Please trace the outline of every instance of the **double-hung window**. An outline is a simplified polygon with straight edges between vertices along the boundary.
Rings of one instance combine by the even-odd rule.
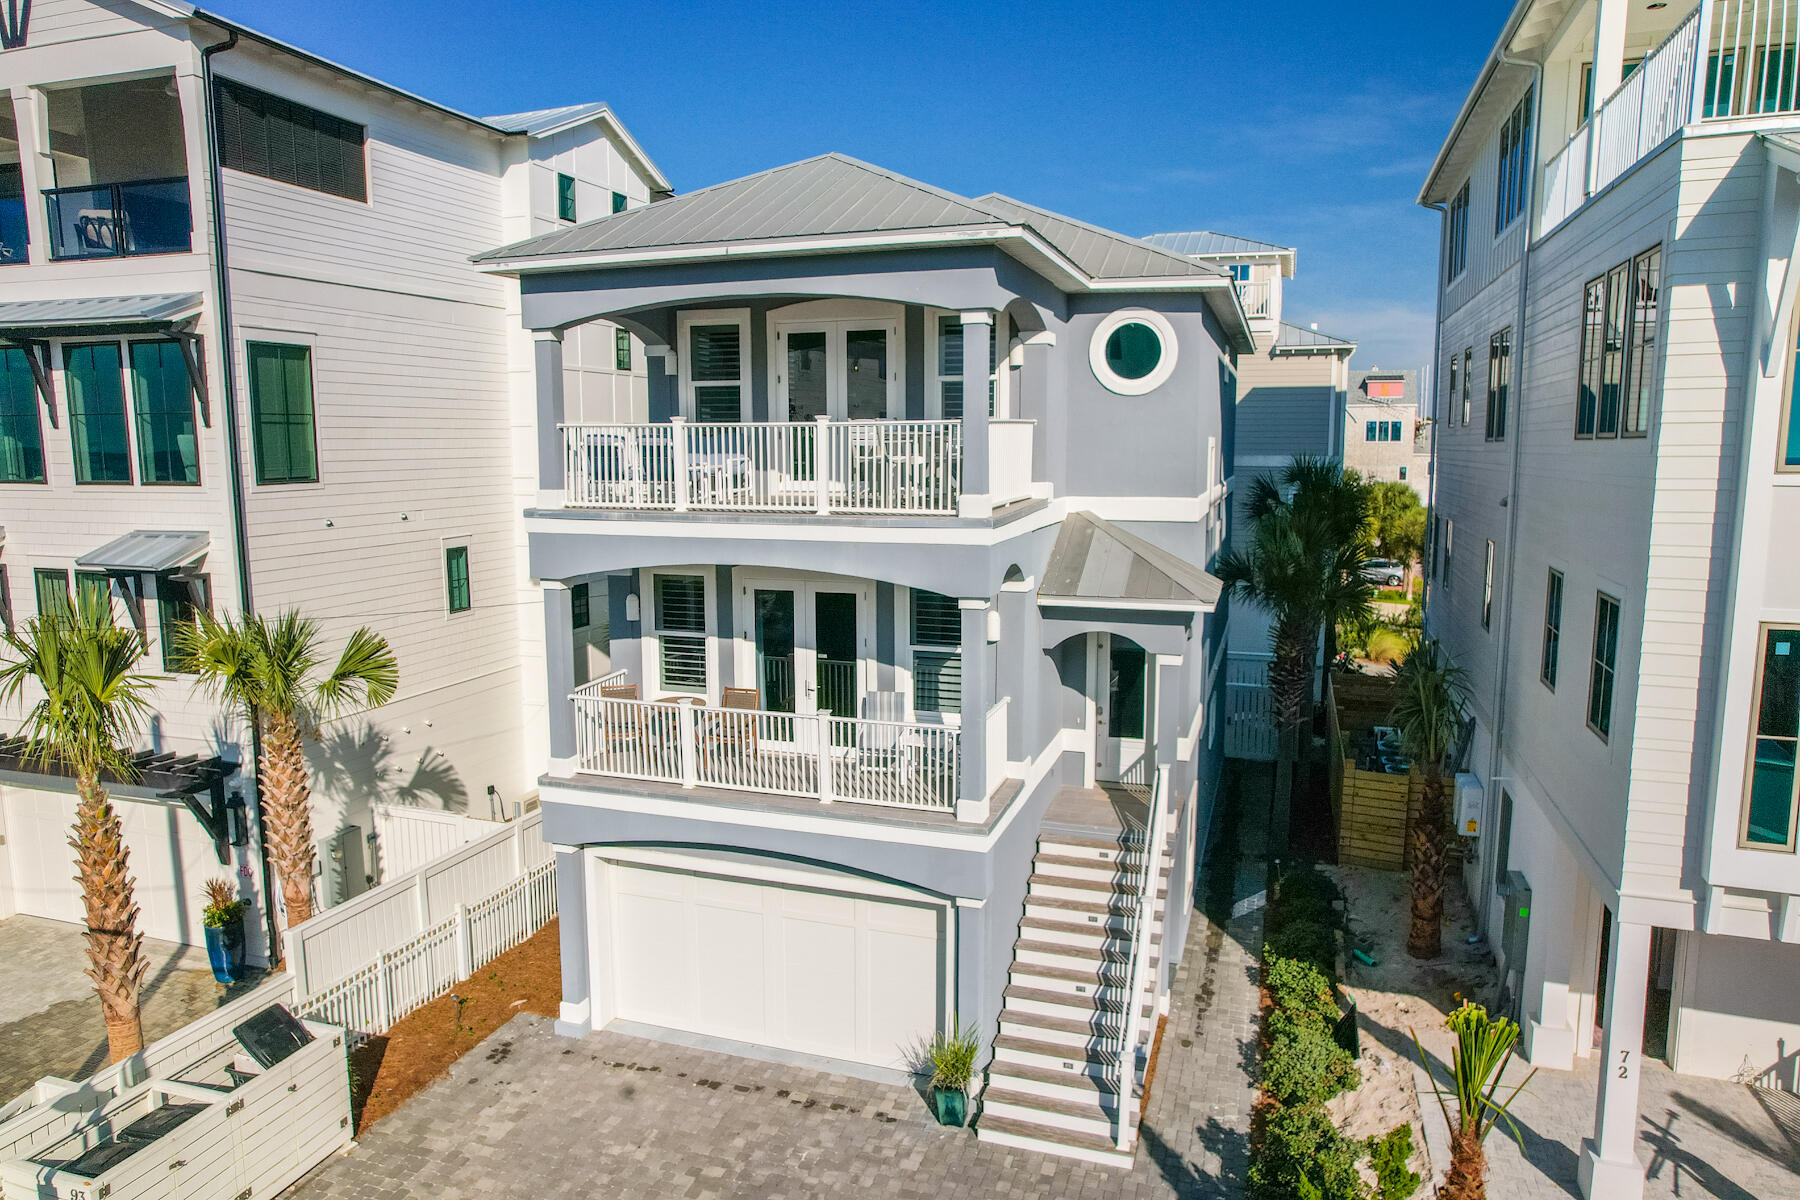
[[[1531,162],[1530,145],[1533,94],[1528,90],[1513,111],[1501,131],[1496,190],[1496,235],[1504,231],[1523,211],[1528,191],[1528,176]]]
[[[1485,542],[1483,577],[1483,592],[1481,614],[1481,625],[1484,630],[1491,629],[1491,624],[1495,579],[1495,543],[1490,539]]]
[[[652,631],[656,641],[660,685],[663,691],[705,694],[708,690],[706,597],[705,577],[698,574],[658,574],[653,575]]]
[[[131,483],[132,473],[119,343],[103,342],[64,346],[64,354],[70,428],[74,454],[76,483]]]
[[[1660,292],[1660,247],[1655,247],[1587,282],[1584,289],[1575,430],[1576,439],[1644,436],[1647,432],[1656,371],[1656,345]]]
[[[447,610],[452,614],[467,612],[472,608],[472,596],[468,545],[449,545],[444,552]]]
[[[913,705],[915,711],[960,715],[961,661],[961,616],[957,599],[921,589],[911,589],[909,640],[912,661]]]
[[[1459,405],[1459,355],[1453,353],[1449,358],[1447,375],[1448,385],[1444,409],[1447,422],[1453,426],[1457,423],[1456,418]]]
[[[1557,681],[1559,660],[1564,584],[1564,578],[1561,572],[1553,568],[1548,570],[1544,614],[1544,623],[1540,667],[1540,680],[1554,691]]]
[[[77,570],[74,577],[77,609],[88,607],[102,614],[110,621],[112,616],[111,601],[111,578],[104,572]]]
[[[1511,332],[1509,328],[1493,335],[1490,340],[1489,354],[1485,436],[1488,441],[1503,441],[1506,435],[1507,413],[1512,372],[1511,355]]]
[[[1622,402],[1623,407],[1622,434],[1626,437],[1647,435],[1656,371],[1656,343],[1660,304],[1660,245],[1637,256],[1633,261],[1630,312],[1630,339]]]
[[[246,347],[250,394],[253,454],[258,484],[318,482],[310,347],[249,341]]]
[[[747,316],[736,313],[693,314],[686,326],[688,352],[681,366],[686,376],[689,414],[697,422],[735,422],[743,419],[744,402],[748,392]]]
[[[1796,754],[1800,747],[1800,627],[1763,627],[1752,723],[1751,761],[1747,773],[1738,844],[1744,848],[1790,850],[1795,848],[1797,788]]]
[[[129,346],[139,479],[146,484],[198,484],[200,480],[193,388],[182,347],[173,340],[133,341]]]
[[[1448,206],[1446,216],[1445,283],[1451,283],[1462,275],[1466,267],[1470,187],[1469,181],[1465,181]]]
[[[629,372],[632,368],[631,335],[627,330],[620,328],[615,330],[615,370]]]
[[[156,578],[162,661],[164,670],[176,674],[194,674],[197,670],[191,657],[183,652],[182,643],[185,633],[196,625],[200,613],[209,609],[209,580],[205,577],[186,579],[164,573]]]
[[[38,410],[38,395],[34,372],[24,349],[8,347],[0,350],[0,483],[43,483],[46,479],[41,425]]]
[[[1620,601],[1604,593],[1597,593],[1588,697],[1587,722],[1590,728],[1604,740],[1609,739],[1614,699],[1620,612]]]

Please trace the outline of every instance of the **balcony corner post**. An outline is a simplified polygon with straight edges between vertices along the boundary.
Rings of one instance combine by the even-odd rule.
[[[815,510],[818,516],[830,515],[830,484],[832,479],[835,447],[832,443],[830,418],[826,415],[815,415],[815,441],[814,459],[815,469]]]
[[[677,717],[681,786],[690,789],[698,786],[698,756],[696,710],[691,704],[682,703],[675,705]]]
[[[1692,94],[1688,119],[1689,123],[1697,123],[1706,117],[1705,107],[1710,50],[1713,37],[1713,0],[1700,0],[1697,11],[1696,41],[1693,62]]]
[[[961,425],[963,458],[961,480],[962,493],[957,500],[958,514],[965,517],[985,517],[991,515],[990,481],[989,410],[988,387],[992,368],[989,338],[994,322],[994,313],[986,310],[961,312],[963,360],[962,383],[963,406]]]
[[[565,420],[564,351],[562,331],[553,329],[532,330],[538,441],[538,503],[540,507],[562,508],[566,500],[565,466],[567,455],[563,425]]]
[[[992,704],[993,684],[993,653],[988,641],[988,617],[993,602],[986,598],[963,598],[958,601],[961,626],[962,689],[960,703],[962,717],[959,733],[959,777],[957,791],[957,811],[961,820],[964,812],[985,811],[989,796],[987,767],[986,716]],[[969,820],[984,819],[970,815]]]
[[[691,478],[689,436],[686,417],[678,415],[670,417],[671,433],[674,511],[685,512],[689,510],[691,500],[692,482]]]

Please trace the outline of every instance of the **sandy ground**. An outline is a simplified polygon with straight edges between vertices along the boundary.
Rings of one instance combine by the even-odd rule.
[[[1382,1135],[1403,1121],[1414,1125],[1414,1169],[1429,1178],[1420,1124],[1421,1111],[1412,1068],[1417,1056],[1410,1031],[1416,1031],[1435,1068],[1447,1061],[1452,1043],[1443,1018],[1466,998],[1492,1005],[1498,990],[1497,972],[1485,946],[1466,943],[1475,926],[1456,878],[1448,880],[1441,956],[1423,963],[1407,956],[1404,946],[1409,923],[1410,887],[1407,874],[1354,867],[1323,867],[1344,893],[1349,929],[1348,948],[1360,948],[1375,959],[1376,966],[1366,966],[1347,955],[1342,987],[1355,999],[1360,1016],[1362,1086],[1331,1101],[1330,1112],[1345,1135],[1357,1138]],[[1437,1103],[1427,1094],[1424,1104]]]

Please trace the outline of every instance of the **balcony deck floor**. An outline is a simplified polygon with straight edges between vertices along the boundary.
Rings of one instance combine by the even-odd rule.
[[[1150,794],[1147,788],[1103,781],[1093,788],[1061,788],[1052,799],[1044,819],[1047,826],[1106,835],[1143,831],[1147,822]]]

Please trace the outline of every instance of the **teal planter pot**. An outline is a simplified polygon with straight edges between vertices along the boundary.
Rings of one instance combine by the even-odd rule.
[[[235,983],[235,976],[228,941],[228,930],[221,927],[206,926],[204,930],[206,947],[210,964],[216,981],[226,984]]]
[[[939,1088],[934,1085],[931,1092],[934,1111],[937,1120],[942,1126],[959,1127],[966,1125],[968,1097],[963,1090]]]

